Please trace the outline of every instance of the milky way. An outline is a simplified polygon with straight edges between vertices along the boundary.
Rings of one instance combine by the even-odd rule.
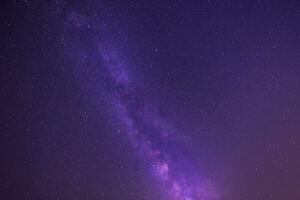
[[[140,83],[135,81],[130,78],[124,66],[119,65],[118,58],[117,60],[118,55],[115,55],[105,49],[106,48],[99,47],[101,52],[102,59],[114,86],[113,88],[112,95],[108,100],[114,110],[120,121],[124,126],[124,131],[127,135],[132,145],[137,151],[139,155],[148,161],[155,177],[159,179],[164,188],[168,191],[169,195],[175,200],[213,199],[217,199],[217,194],[215,194],[213,188],[209,188],[208,186],[201,186],[194,182],[187,182],[184,177],[179,178],[177,174],[182,173],[177,171],[173,168],[174,164],[168,153],[155,146],[150,137],[154,135],[145,133],[146,128],[153,132],[154,132],[156,139],[165,140],[172,136],[171,130],[161,117],[155,111],[155,109],[150,110],[148,105],[136,94],[136,90],[143,89],[136,87],[140,85]]]
[[[149,165],[150,172],[159,182],[168,197],[175,200],[182,200],[219,199],[214,186],[201,183],[200,177],[187,178],[185,174],[201,174],[201,172],[195,172],[185,171],[189,166],[178,168],[177,166],[181,164],[173,160],[172,153],[165,145],[170,139],[175,137],[172,123],[166,119],[161,117],[159,112],[154,103],[151,102],[144,96],[142,91],[145,90],[144,84],[137,75],[129,70],[135,68],[126,59],[118,48],[112,45],[114,38],[101,38],[101,26],[97,33],[86,40],[80,41],[80,45],[67,50],[73,52],[74,59],[79,61],[76,66],[80,72],[84,71],[89,78],[79,82],[86,82],[89,88],[96,88],[100,86],[100,96],[105,97],[108,108],[118,120],[115,126],[121,125],[121,132],[126,135],[128,141],[132,147],[136,151],[136,155]],[[90,27],[91,20],[86,19],[75,13],[72,12],[68,15],[67,22],[74,26],[76,31],[84,31]],[[88,44],[91,52],[86,51],[82,47]],[[93,92],[86,95],[91,96],[95,96],[95,89],[92,89]],[[83,79],[81,73],[77,73],[78,79]],[[95,78],[95,76],[102,76],[102,80]],[[102,72],[99,74],[94,74],[95,71]],[[88,57],[90,64],[86,65]],[[88,73],[86,68],[89,68]]]

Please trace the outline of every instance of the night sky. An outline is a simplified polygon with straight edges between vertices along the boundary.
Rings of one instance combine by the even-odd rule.
[[[266,1],[169,0],[112,1],[108,0],[74,1],[48,1],[13,0],[1,2],[0,107],[1,112],[0,137],[0,199],[15,200],[300,200],[300,2],[296,0]]]

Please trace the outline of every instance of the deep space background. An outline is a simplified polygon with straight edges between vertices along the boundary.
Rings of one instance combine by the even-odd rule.
[[[1,1],[0,108],[1,113],[0,136],[0,199],[23,200],[171,200],[300,200],[300,1],[259,0],[255,1],[180,0],[84,1],[17,1]]]

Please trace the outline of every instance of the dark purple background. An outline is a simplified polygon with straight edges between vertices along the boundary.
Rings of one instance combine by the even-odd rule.
[[[296,200],[300,199],[300,27],[300,3],[296,1],[122,1],[89,1],[80,3],[75,1],[5,1],[1,3],[1,126],[0,199],[33,199],[146,200],[164,199],[140,160],[137,159],[125,139],[118,134],[108,118],[106,105],[101,95],[86,92],[77,69],[82,67],[71,58],[79,41],[89,52],[90,44],[96,36],[103,41],[110,40],[117,44],[133,70],[145,84],[144,98],[158,105],[161,115],[173,123],[178,131],[174,139],[180,141],[174,151],[180,151],[199,174],[205,174],[218,188],[221,200]],[[74,11],[82,17],[72,18]],[[104,84],[99,80],[95,84]],[[85,23],[92,24],[90,28]]]

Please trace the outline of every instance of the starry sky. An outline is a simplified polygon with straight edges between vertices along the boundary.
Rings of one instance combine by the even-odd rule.
[[[133,0],[43,1],[16,0],[1,2],[0,107],[1,111],[0,140],[1,161],[0,198],[16,200],[214,200],[300,200],[300,4],[297,0],[278,1],[266,0],[249,1],[185,0],[159,1]]]

